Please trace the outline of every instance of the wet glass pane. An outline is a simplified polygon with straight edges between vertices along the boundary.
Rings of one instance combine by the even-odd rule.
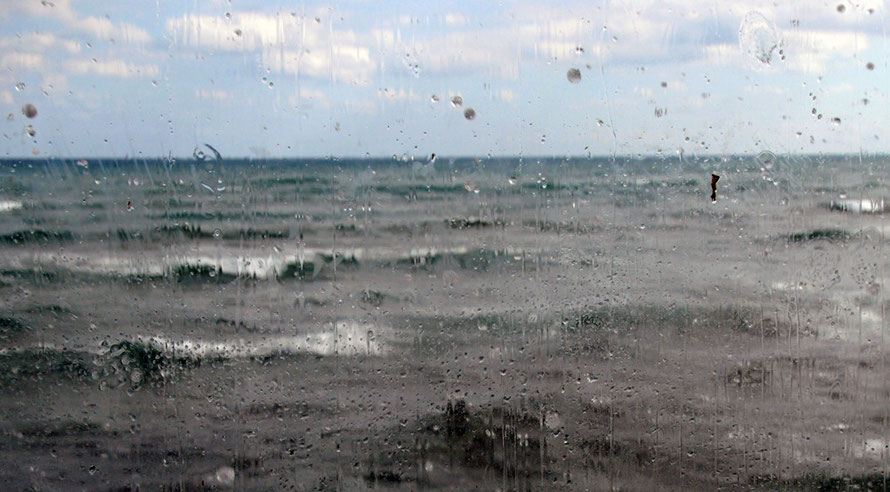
[[[885,2],[618,2],[344,2],[172,1],[108,3],[30,0],[0,4],[0,464],[0,479],[10,490],[491,490],[884,489],[887,477],[890,406],[886,360],[886,267],[888,52]]]

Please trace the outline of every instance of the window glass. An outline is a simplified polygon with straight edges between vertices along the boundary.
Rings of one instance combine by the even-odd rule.
[[[408,2],[122,1],[26,0],[0,3],[0,426],[0,478],[12,489],[454,490],[875,489],[886,487],[890,409],[885,340],[885,265],[888,75],[887,9],[882,0],[807,2]]]

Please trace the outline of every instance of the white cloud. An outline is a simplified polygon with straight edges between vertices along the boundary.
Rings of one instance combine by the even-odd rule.
[[[30,33],[24,35],[0,38],[0,50],[9,50],[13,49],[24,50],[34,52],[43,52],[49,49],[61,49],[69,53],[78,53],[81,49],[80,43],[75,41],[57,37],[53,34],[47,33]]]
[[[413,101],[418,100],[421,98],[412,91],[406,91],[403,89],[384,88],[378,90],[377,93],[378,98],[395,101]]]
[[[702,50],[703,54],[702,59],[705,65],[718,67],[725,66],[748,67],[748,62],[744,58],[742,53],[737,43],[722,43],[704,46]],[[766,69],[768,66],[764,66]]]
[[[0,57],[0,68],[16,71],[17,70],[31,70],[35,71],[41,69],[44,65],[45,61],[43,55],[36,53],[18,53],[15,52],[11,53],[7,53]]]
[[[148,64],[134,64],[121,60],[96,61],[82,60],[73,60],[65,63],[66,68],[70,73],[77,74],[93,74],[105,76],[111,76],[127,78],[140,77],[156,77],[160,71],[156,65]]]
[[[326,109],[330,109],[331,105],[330,100],[326,92],[316,89],[304,87],[300,87],[298,94],[289,95],[288,100],[289,104],[294,107],[300,109],[308,109],[317,106]]]
[[[199,89],[194,91],[197,98],[198,97],[204,99],[221,100],[225,100],[231,97],[229,93],[225,90],[209,89]]]
[[[653,99],[655,96],[655,92],[651,88],[645,87],[634,87],[633,92],[645,98],[649,99]]]
[[[505,102],[511,103],[516,101],[518,98],[518,94],[510,89],[500,89],[495,93],[497,98]]]
[[[369,115],[373,115],[377,113],[377,106],[373,101],[361,100],[343,100],[343,105],[347,113],[354,114]]]
[[[113,24],[108,18],[99,18],[93,16],[71,21],[70,26],[81,31],[89,34],[98,39],[110,40],[112,39],[116,42],[143,44],[151,41],[151,37],[146,30],[127,23]]]
[[[51,73],[44,75],[41,85],[41,90],[48,92],[62,92],[66,91],[68,87],[67,82],[67,78],[64,74],[56,73]]]
[[[232,12],[230,18],[201,15],[188,15],[167,20],[166,26],[175,41],[189,47],[238,52],[259,52],[262,66],[275,72],[297,74],[366,86],[376,71],[376,62],[372,60],[368,43],[359,42],[355,33],[351,31],[333,30],[309,16],[305,17],[293,15],[273,15],[245,12]]]
[[[23,0],[14,2],[7,2],[6,6],[0,7],[0,18],[8,17],[15,12],[20,12],[33,17],[47,17],[57,19],[68,27],[98,39],[108,40],[113,39],[117,42],[144,44],[152,39],[146,30],[131,24],[123,23],[115,25],[109,18],[82,17],[72,8],[70,0],[54,0],[50,1],[30,0]]]
[[[461,26],[467,24],[467,18],[463,14],[457,13],[446,13],[445,16],[445,24],[449,26]]]
[[[852,58],[865,52],[869,47],[868,37],[860,33],[845,31],[797,30],[786,33],[786,44],[787,62],[789,69],[811,74],[825,74],[828,70],[830,58]]]

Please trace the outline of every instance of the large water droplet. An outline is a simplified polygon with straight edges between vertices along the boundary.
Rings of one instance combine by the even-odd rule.
[[[26,87],[25,83],[21,82],[20,82],[14,85],[16,91],[23,91]]]
[[[758,164],[762,167],[767,170],[771,170],[775,166],[777,162],[777,158],[775,154],[768,150],[764,150],[758,154],[756,159]]]
[[[132,371],[131,372],[129,376],[130,378],[131,383],[135,385],[139,385],[142,382],[143,378],[143,374],[141,370],[137,368]]]
[[[36,134],[36,130],[32,125],[28,125],[25,129],[25,131],[29,136],[34,137]]]
[[[231,467],[227,466],[223,466],[216,471],[215,477],[218,482],[223,485],[233,485],[235,478],[235,470]]]
[[[581,80],[581,71],[577,68],[570,68],[567,73],[567,80],[571,83],[579,83]]]
[[[464,116],[467,120],[471,120],[475,119],[476,115],[475,109],[471,108],[467,108],[464,112]]]
[[[463,100],[461,96],[457,95],[458,96],[453,96],[451,99],[451,103],[453,107],[458,107],[462,106],[463,102]]]
[[[37,116],[37,107],[32,104],[27,102],[22,108],[22,113],[28,118],[33,118]]]
[[[740,48],[750,62],[751,68],[764,68],[769,66],[774,52],[779,48],[780,41],[776,25],[759,12],[753,11],[745,15],[739,29],[739,38]]]

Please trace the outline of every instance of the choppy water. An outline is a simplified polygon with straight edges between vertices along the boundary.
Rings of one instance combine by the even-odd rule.
[[[376,487],[487,490],[723,487],[744,489],[883,484],[888,457],[888,396],[884,358],[886,160],[854,157],[651,159],[472,159],[400,162],[363,160],[237,161],[205,160],[41,160],[0,162],[0,411],[5,437],[0,447],[1,477],[16,488],[224,487],[362,490]],[[710,203],[710,173],[720,174],[717,203]]]

